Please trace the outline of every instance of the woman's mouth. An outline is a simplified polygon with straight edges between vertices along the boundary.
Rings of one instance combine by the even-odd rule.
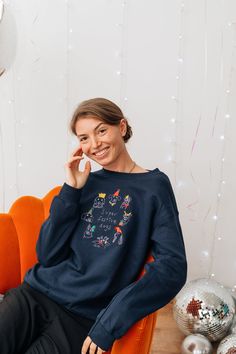
[[[99,157],[104,157],[107,153],[107,152],[109,149],[109,147],[107,147],[103,149],[96,153],[94,153],[95,156],[101,158]]]

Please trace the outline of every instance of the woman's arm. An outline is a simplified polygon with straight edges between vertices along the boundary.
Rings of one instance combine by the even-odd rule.
[[[39,263],[47,267],[55,265],[68,257],[70,251],[69,240],[79,220],[78,214],[79,212],[79,204],[82,188],[75,188],[65,183],[64,183],[58,195],[54,197],[51,204],[49,217],[44,222],[41,227],[38,239],[36,245],[36,250]]]
[[[96,321],[88,333],[94,343],[105,350],[108,350],[115,340],[123,336],[131,326],[139,320],[169,303],[177,294],[185,284],[187,275],[187,263],[184,242],[177,207],[172,189],[169,180],[164,179],[161,183],[161,188],[158,193],[159,205],[157,209],[155,220],[151,236],[151,252],[154,258],[154,262],[150,262],[145,265],[146,273],[138,280],[132,283],[117,293],[107,307],[102,310],[97,317]]]

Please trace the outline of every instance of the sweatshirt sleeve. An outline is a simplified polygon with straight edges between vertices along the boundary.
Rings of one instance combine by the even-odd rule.
[[[155,220],[151,236],[151,252],[154,258],[153,262],[146,263],[144,267],[145,273],[140,279],[135,281],[117,293],[107,307],[101,310],[96,319],[88,334],[94,343],[104,350],[108,350],[112,345],[115,340],[123,336],[131,326],[141,319],[164,306],[173,299],[185,284],[187,275],[187,263],[184,242],[181,228],[179,220],[179,215],[173,191],[168,177],[165,174],[166,178],[161,177],[160,189],[157,196],[158,205],[155,216]]]
[[[64,260],[68,257],[70,249],[69,242],[68,242],[79,219],[78,216],[80,198],[82,189],[78,189],[71,186],[66,183],[64,183],[58,195],[53,198],[50,208],[49,216],[43,223],[41,227],[36,245],[36,251],[39,263],[47,267],[54,265]]]

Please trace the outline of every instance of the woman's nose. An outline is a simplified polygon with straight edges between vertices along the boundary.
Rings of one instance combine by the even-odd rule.
[[[98,140],[95,138],[91,138],[91,146],[93,149],[98,147],[100,144],[99,140]]]

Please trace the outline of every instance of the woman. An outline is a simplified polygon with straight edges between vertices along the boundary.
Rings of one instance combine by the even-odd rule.
[[[1,354],[18,353],[25,353],[100,354],[108,350],[116,339],[121,338],[135,322],[167,304],[181,289],[186,282],[187,264],[183,237],[178,215],[179,213],[170,181],[166,174],[158,169],[148,170],[134,162],[125,146],[132,135],[132,130],[119,107],[109,100],[102,98],[95,98],[81,102],[74,113],[70,125],[71,131],[79,138],[79,145],[74,151],[65,165],[66,181],[51,203],[49,216],[42,225],[36,247],[38,263],[26,273],[23,284],[7,293],[0,308],[1,316],[5,321],[0,319],[0,344]],[[90,162],[86,162],[84,170],[80,169],[80,161],[84,158],[83,154],[103,167],[92,173]],[[155,261],[146,264],[144,277],[136,280],[150,251]],[[3,331],[11,340],[1,337]],[[6,312],[11,305],[11,313]],[[14,321],[15,325],[8,325]]]

